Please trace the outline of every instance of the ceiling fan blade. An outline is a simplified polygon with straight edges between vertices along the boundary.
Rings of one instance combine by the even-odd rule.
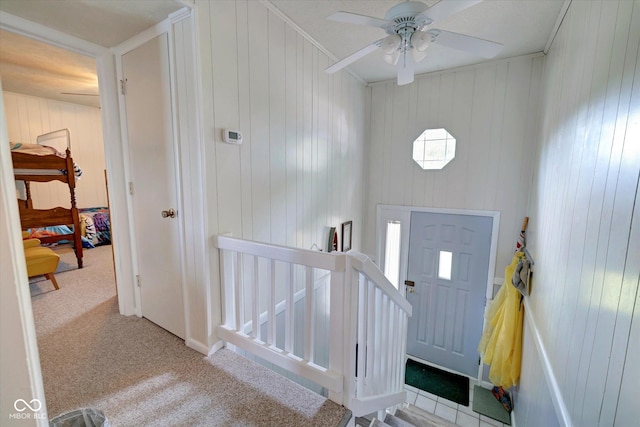
[[[408,52],[403,53],[398,60],[397,69],[398,72],[397,77],[397,82],[398,86],[412,83],[414,80],[414,63],[412,55]]]
[[[420,14],[416,18],[416,20],[423,17],[427,18],[433,22],[443,20],[450,16],[470,7],[483,1],[484,0],[442,0],[437,3]]]
[[[474,37],[462,34],[436,29],[433,29],[426,31],[433,36],[432,42],[437,44],[471,53],[487,58],[493,58],[502,50],[503,46],[502,44]]]
[[[387,20],[353,13],[340,11],[333,14],[327,17],[328,20],[345,23],[371,26],[380,28],[385,29],[389,26],[393,26],[394,22]]]
[[[384,38],[376,41],[370,44],[337,62],[325,69],[325,73],[331,74],[336,72],[347,66],[370,53],[381,47]]]

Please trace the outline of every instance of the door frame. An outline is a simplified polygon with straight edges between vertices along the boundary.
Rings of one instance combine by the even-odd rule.
[[[187,230],[188,243],[183,239],[180,249],[188,254],[188,263],[182,268],[190,286],[182,291],[189,293],[189,298],[185,298],[186,332],[186,345],[204,354],[212,352],[220,346],[212,332],[211,320],[213,311],[209,261],[209,247],[206,235],[201,231],[207,229],[206,184],[202,182],[204,143],[201,126],[200,71],[197,55],[199,48],[197,40],[197,6],[185,4],[184,8],[170,15],[167,20],[172,25],[188,19],[191,21],[186,43],[187,50],[185,75],[181,81],[189,99],[178,117],[189,114],[189,122],[181,127],[181,133],[189,134],[189,141],[180,138],[179,152],[182,158],[180,188],[189,188],[189,194],[184,194],[183,200],[188,201],[183,210],[183,221],[189,221],[190,225]],[[114,264],[119,312],[124,316],[137,315],[135,269],[130,234],[132,220],[129,210],[127,177],[125,166],[125,148],[122,142],[115,54],[110,47],[101,46],[37,23],[0,11],[0,29],[14,33],[90,57],[95,59],[99,85],[99,94],[107,175],[109,186],[110,213],[112,226]],[[203,307],[198,307],[197,321],[207,324],[191,327],[192,322],[188,312],[190,300],[202,303]],[[28,299],[21,302],[21,311],[31,314],[31,303]],[[33,372],[39,372],[38,358],[31,360],[30,366]],[[35,331],[27,337],[27,345],[35,345]],[[32,324],[32,318],[23,325],[30,329]],[[198,337],[194,337],[194,329],[198,329]],[[175,89],[172,87],[172,96],[175,101]]]
[[[386,239],[386,224],[390,221],[398,221],[401,226],[400,259],[399,290],[406,296],[406,290],[402,285],[407,278],[410,228],[411,212],[459,215],[467,215],[487,217],[492,219],[491,241],[488,274],[486,280],[484,311],[486,311],[487,303],[493,299],[493,292],[497,253],[500,216],[500,211],[440,208],[392,205],[376,205],[376,255],[380,269],[384,271]],[[482,381],[484,364],[480,362],[477,379]],[[483,319],[483,332],[486,325],[486,319]]]
[[[180,154],[176,129],[177,125],[175,97],[175,75],[173,55],[172,29],[171,21],[167,19],[111,49],[115,54],[117,82],[123,83],[123,67],[122,60],[123,56],[148,42],[158,36],[167,34],[169,65],[169,75],[171,103],[172,127],[171,137],[173,150],[175,157],[172,161],[174,165],[175,175],[172,180],[176,183],[175,187],[178,216],[178,234],[180,242],[184,241],[184,228],[182,218],[182,213],[184,209],[181,187],[181,175]],[[121,86],[118,92],[119,112],[121,127],[120,137],[122,142],[124,166],[126,181],[130,187],[126,195],[128,215],[130,219],[128,236],[132,254],[134,283],[137,283],[137,278],[140,271],[139,253],[140,249],[136,237],[135,229],[133,193],[130,186],[133,181],[132,146],[128,136],[128,128],[125,96]],[[184,245],[180,245],[179,252],[179,262],[183,303],[182,307],[186,333],[187,316],[184,263],[186,256],[184,252]],[[137,317],[142,317],[142,300],[140,286],[134,286],[134,310]]]

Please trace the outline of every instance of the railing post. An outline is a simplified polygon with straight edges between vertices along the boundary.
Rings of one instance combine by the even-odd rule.
[[[219,250],[220,258],[220,273],[222,280],[222,300],[224,305],[223,308],[223,324],[234,329],[238,329],[235,320],[235,308],[234,281],[237,273],[234,270],[233,260],[235,253],[223,249]]]
[[[350,336],[350,316],[347,309],[349,306],[349,294],[348,283],[344,280],[348,273],[342,272],[332,271],[330,279],[330,318],[329,369],[340,373],[343,377],[343,390],[339,392],[329,391],[329,399],[342,404],[346,404],[344,392],[345,382],[349,379],[346,375],[344,362],[345,344],[345,336]],[[347,255],[338,255],[345,257]]]

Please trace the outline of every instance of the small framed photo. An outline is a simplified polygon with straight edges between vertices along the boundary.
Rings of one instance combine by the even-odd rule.
[[[342,245],[341,252],[347,252],[351,249],[352,245],[352,221],[348,221],[343,223],[342,224],[342,240],[341,238]]]

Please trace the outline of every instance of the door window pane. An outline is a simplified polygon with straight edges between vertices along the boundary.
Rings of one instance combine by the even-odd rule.
[[[452,252],[444,251],[439,251],[439,263],[438,276],[440,279],[451,280],[452,266]]]

